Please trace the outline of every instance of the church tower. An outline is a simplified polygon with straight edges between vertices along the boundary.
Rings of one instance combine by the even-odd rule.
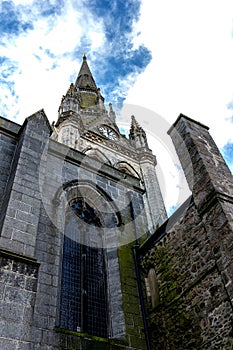
[[[148,146],[146,133],[133,115],[128,138],[121,133],[112,104],[106,108],[102,94],[96,84],[84,54],[82,64],[77,78],[62,98],[59,108],[57,121],[50,125],[45,112],[41,110],[28,117],[21,126],[0,116],[0,349],[23,350],[98,350],[207,349],[232,349],[232,297],[233,293],[232,226],[232,177],[206,127],[182,114],[169,131],[193,194],[168,220],[156,174],[156,158]]]
[[[116,123],[116,115],[110,102],[108,111],[104,104],[104,99],[96,85],[95,81],[88,65],[86,56],[84,54],[82,65],[74,85],[72,82],[66,94],[62,98],[58,113],[58,120],[54,126],[54,132],[52,137],[57,141],[97,159],[139,179],[142,187],[145,191],[143,198],[147,216],[149,234],[166,219],[166,212],[156,174],[156,158],[152,153],[148,146],[146,134],[136,120],[134,116],[132,116],[129,139],[122,135]]]
[[[0,119],[1,168],[0,197],[0,265],[1,269],[0,308],[2,315],[0,335],[0,347],[15,349],[49,349],[53,350],[94,349],[123,349],[128,350],[146,349],[148,344],[147,325],[140,281],[137,252],[138,245],[160,224],[167,218],[155,171],[156,159],[149,148],[145,132],[132,116],[129,138],[122,134],[118,126],[112,104],[106,108],[102,94],[96,84],[84,54],[82,64],[77,78],[62,98],[58,112],[58,120],[51,125],[42,109],[26,119],[22,126]]]

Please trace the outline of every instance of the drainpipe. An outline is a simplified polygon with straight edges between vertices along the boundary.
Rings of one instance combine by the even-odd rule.
[[[148,325],[146,316],[145,305],[143,296],[143,292],[141,282],[140,273],[138,263],[138,250],[139,246],[138,233],[135,221],[135,214],[134,210],[132,197],[132,193],[130,193],[130,207],[131,217],[133,221],[135,236],[135,244],[132,248],[132,251],[134,260],[136,276],[137,283],[139,295],[139,297],[143,322],[144,327],[147,350],[151,350],[149,335]]]

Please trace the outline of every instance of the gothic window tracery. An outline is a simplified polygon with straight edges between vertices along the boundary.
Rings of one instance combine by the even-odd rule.
[[[116,168],[121,171],[130,175],[134,176],[138,178],[140,177],[138,173],[136,171],[129,163],[122,161],[115,163],[115,168]]]

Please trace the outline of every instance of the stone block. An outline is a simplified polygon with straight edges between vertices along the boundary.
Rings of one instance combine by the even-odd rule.
[[[21,342],[19,341],[17,350],[32,350],[32,343],[30,342]]]
[[[7,303],[4,302],[0,303],[0,317],[1,319],[5,319],[8,323],[8,321],[13,321],[18,322],[22,321],[23,315],[22,310],[23,309],[13,303]]]
[[[6,338],[0,338],[0,349],[3,350],[14,350],[19,349],[18,347],[18,343],[17,341],[12,339],[13,340]]]
[[[6,286],[5,290],[5,294],[4,299],[6,303],[15,303],[19,305],[30,306],[33,304],[33,296],[30,291],[22,290],[15,287],[7,286]]]

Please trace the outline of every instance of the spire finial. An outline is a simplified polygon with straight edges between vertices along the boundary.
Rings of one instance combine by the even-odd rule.
[[[82,53],[83,57],[83,60],[86,60],[87,59],[86,54],[86,52],[84,52]]]
[[[139,130],[142,130],[141,126],[139,124],[136,119],[134,115],[132,115],[131,118],[131,128],[137,130],[135,129]]]
[[[144,148],[144,147],[148,148],[147,140],[145,131],[143,129],[137,121],[134,115],[132,115],[131,118],[131,125],[130,129],[129,138],[131,140],[131,144],[132,144],[137,148]]]

